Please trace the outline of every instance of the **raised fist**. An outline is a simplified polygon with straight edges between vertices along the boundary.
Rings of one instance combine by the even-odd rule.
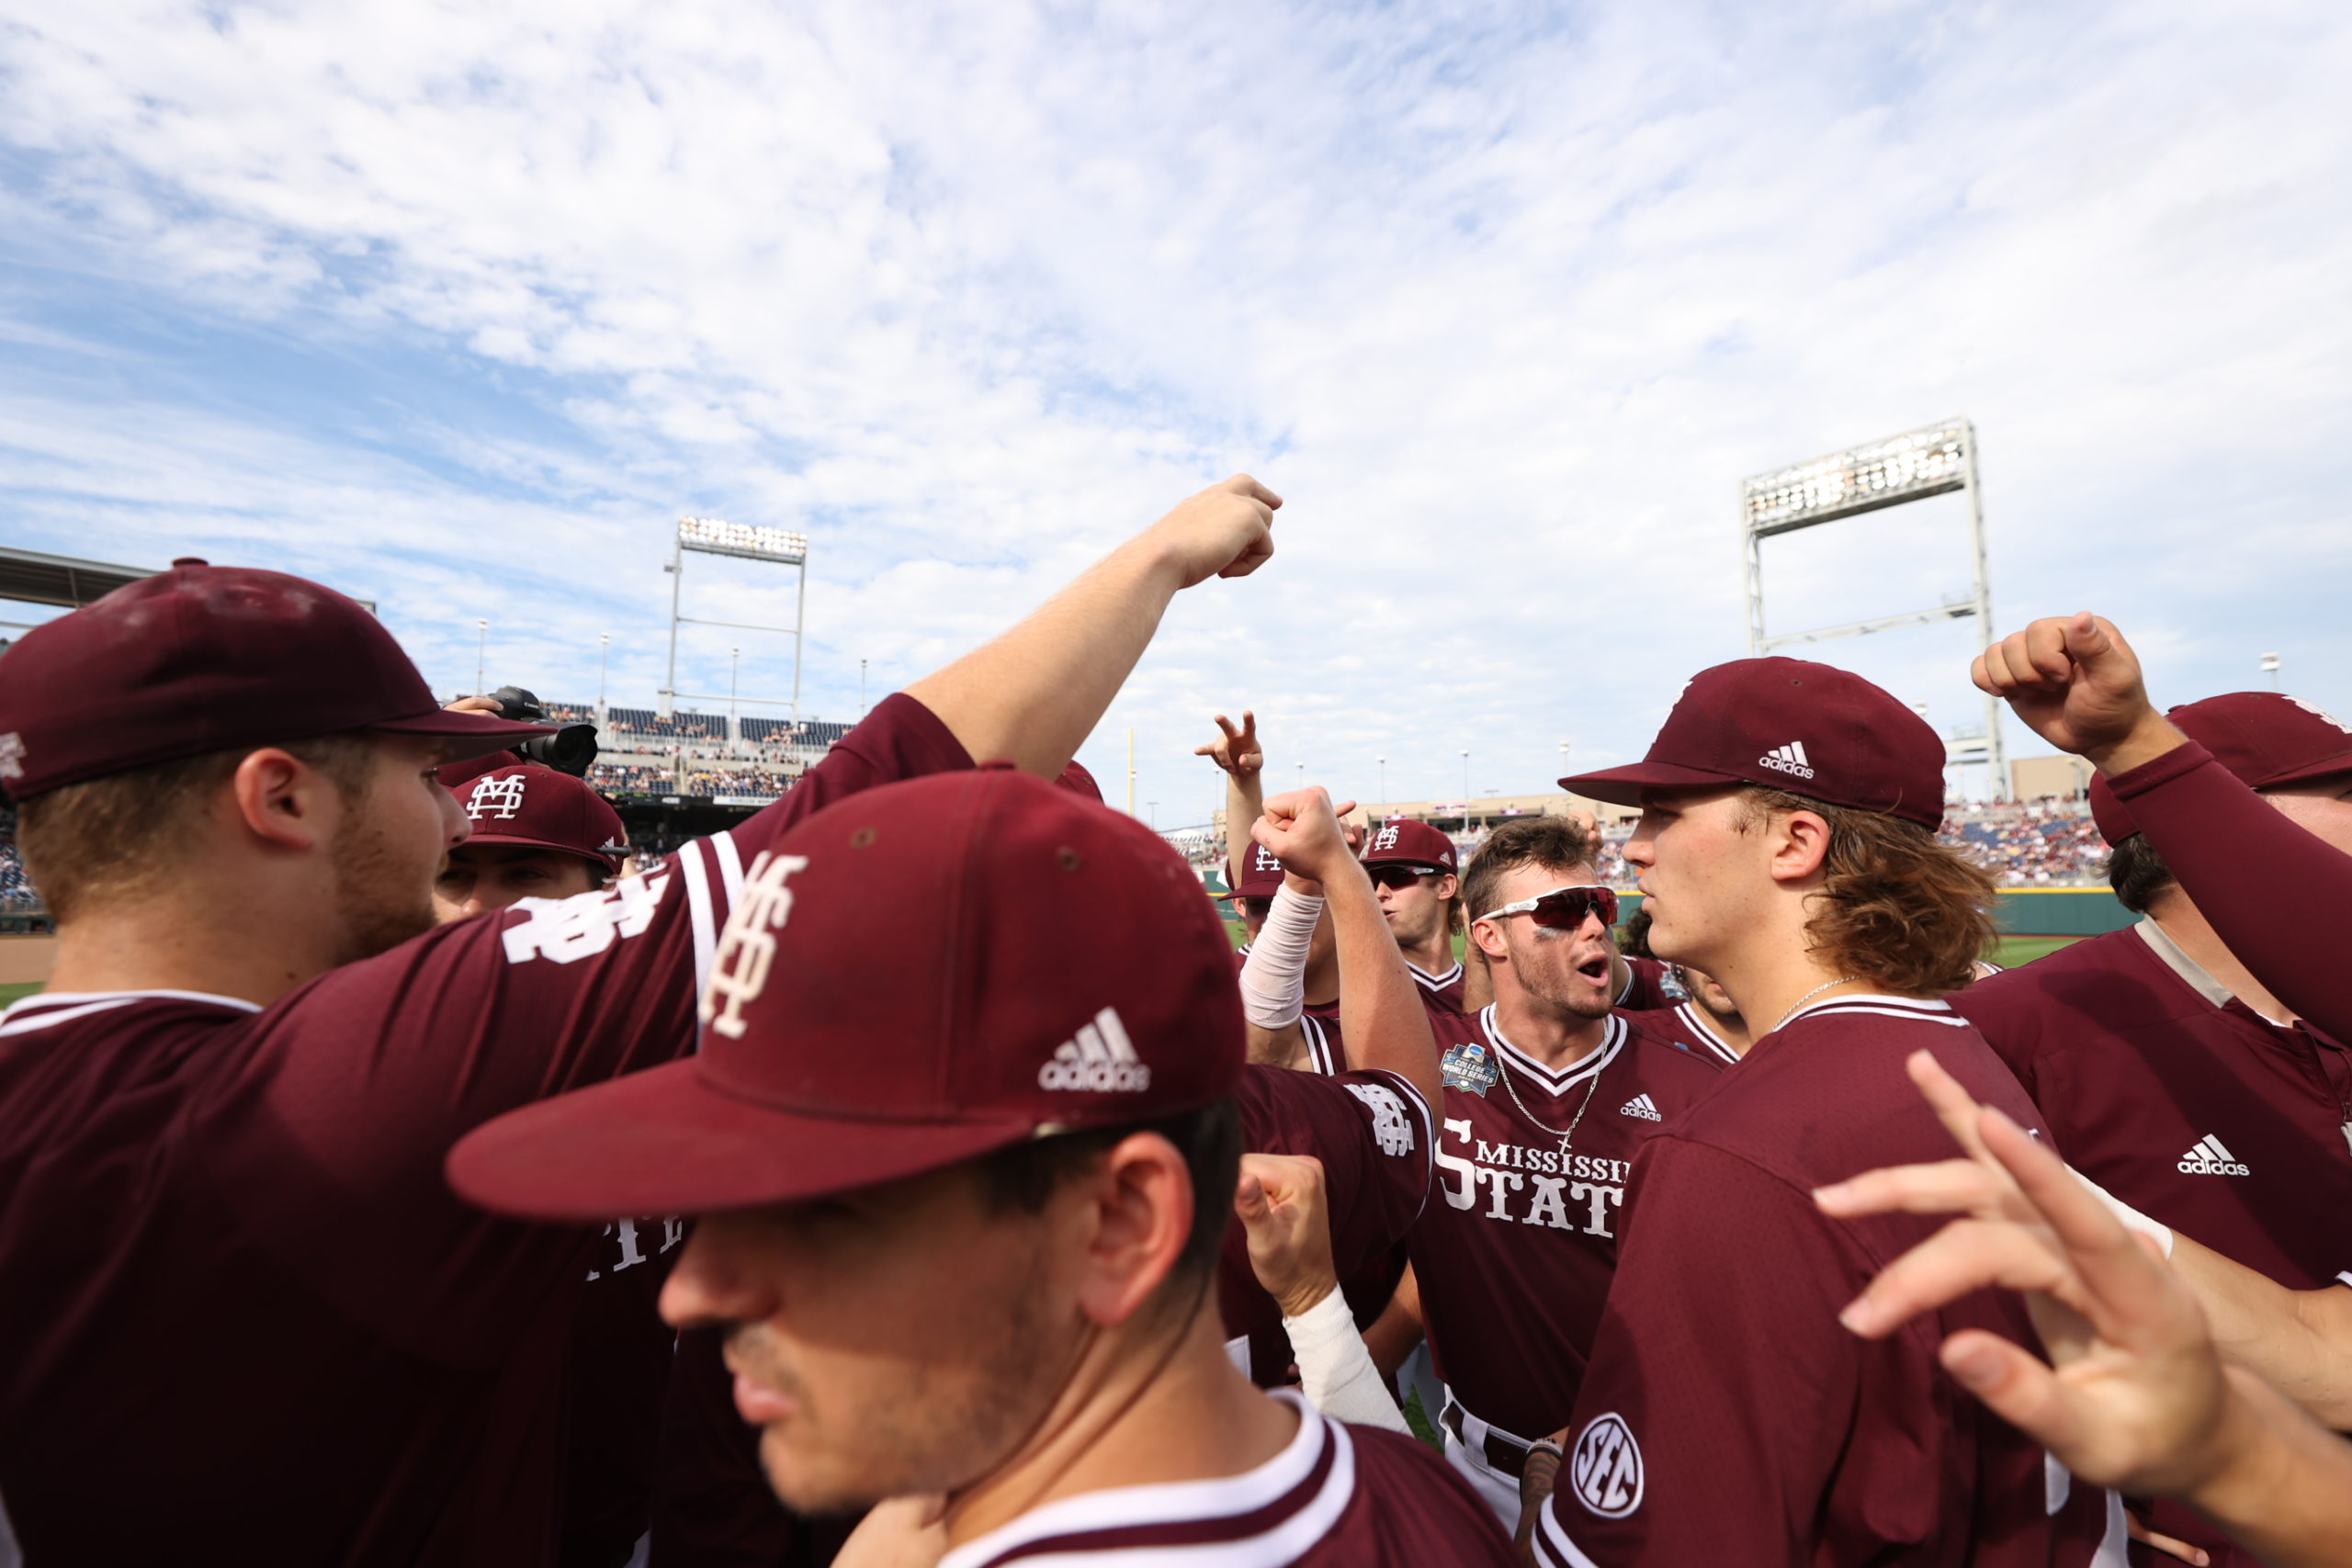
[[[1339,818],[1355,805],[1352,801],[1335,807],[1328,793],[1318,786],[1280,794],[1265,801],[1262,814],[1251,828],[1252,838],[1280,860],[1286,871],[1320,884],[1356,863]]]
[[[1241,577],[1252,572],[1274,552],[1271,533],[1273,511],[1283,505],[1283,499],[1246,474],[1234,476],[1183,501],[1154,525],[1146,536],[1160,547],[1181,573],[1181,586],[1188,588],[1210,577]]]
[[[2109,773],[2134,766],[2183,742],[2180,734],[2154,709],[2146,694],[2137,657],[2113,624],[2086,612],[2068,617],[2042,618],[1991,646],[1972,663],[1972,680],[1981,690],[2006,700],[2024,723],[2059,750],[2085,757]]]

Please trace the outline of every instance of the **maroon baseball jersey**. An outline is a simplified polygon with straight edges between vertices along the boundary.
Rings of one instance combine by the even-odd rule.
[[[1614,1013],[1602,1021],[1602,1043],[1580,1060],[1555,1072],[1503,1037],[1492,1006],[1473,1016],[1437,1021],[1446,1086],[1433,1193],[1408,1241],[1433,1362],[1460,1404],[1481,1420],[1523,1438],[1542,1438],[1564,1425],[1572,1410],[1614,1268],[1625,1174],[1639,1146],[1713,1088],[1719,1073],[1710,1062],[1649,1038],[1642,1020]]]
[[[1334,1077],[1252,1065],[1238,1092],[1246,1151],[1315,1156],[1323,1163],[1334,1265],[1360,1328],[1384,1310],[1403,1265],[1392,1256],[1422,1211],[1429,1191],[1433,1144],[1429,1109],[1407,1079],[1385,1071],[1347,1072]],[[1261,1387],[1276,1387],[1292,1380],[1290,1348],[1277,1303],[1259,1284],[1249,1260],[1245,1232],[1237,1220],[1227,1231],[1219,1263],[1218,1300],[1230,1353]]]
[[[1943,1002],[1864,995],[1822,1002],[1759,1042],[1705,1099],[1645,1145],[1634,1163],[1619,1269],[1576,1408],[1558,1485],[1535,1532],[1542,1561],[1555,1568],[1721,1562],[1730,1542],[1742,1561],[1797,1564],[1973,1564],[1989,1568],[2088,1564],[2105,1542],[2121,1562],[2121,1506],[2046,1465],[2043,1451],[1952,1382],[1935,1359],[1948,1335],[1973,1325],[2030,1346],[2038,1342],[2018,1296],[1978,1291],[1875,1343],[1849,1335],[1835,1316],[1880,1269],[1941,1226],[1942,1217],[1894,1213],[1840,1223],[1816,1211],[1813,1189],[1872,1168],[1952,1157],[1955,1146],[1904,1071],[1906,1055],[1924,1046],[1975,1097],[2040,1131],[2034,1109],[1994,1052]]]
[[[1741,1057],[1717,1030],[1707,1013],[1694,1000],[1685,1000],[1668,1008],[1645,1011],[1641,1021],[1653,1036],[1724,1066],[1736,1065]]]
[[[658,1295],[684,1241],[684,1221],[673,1217],[621,1219],[604,1225],[573,1306],[561,1376],[557,1562],[563,1565],[624,1562],[648,1527],[658,1431],[677,1337],[658,1315]]]
[[[692,1048],[697,985],[746,866],[797,819],[867,785],[969,763],[950,732],[918,702],[891,697],[777,805],[608,890],[457,922],[312,981],[270,1007],[179,992],[40,997],[17,1005],[0,1025],[0,1485],[28,1557],[46,1564],[141,1562],[537,1563],[550,1553],[563,1362],[572,1309],[601,1243],[596,1231],[498,1220],[458,1201],[443,1182],[442,1157],[459,1134],[513,1107],[673,1057]]]
[[[1628,956],[1624,958],[1629,972],[1626,985],[1614,1005],[1623,1011],[1647,1011],[1672,1008],[1683,999],[1684,994],[1679,983],[1672,976],[1669,965],[1655,958]]]
[[[2344,986],[2343,919],[2352,904],[2352,860],[2281,814],[2194,741],[2107,781],[2116,795],[2222,940],[2268,991],[2335,1040],[2352,1041],[2352,993]]]
[[[1422,992],[1424,1003],[1432,1012],[1444,1011],[1459,1015],[1463,1010],[1464,986],[1464,967],[1459,960],[1455,961],[1442,973],[1432,975],[1408,960],[1407,967]]]
[[[2352,1055],[2303,1026],[2276,1026],[2222,990],[2151,922],[2075,943],[2025,966],[1977,983],[1950,998],[2010,1066],[2043,1115],[2056,1146],[2072,1166],[2135,1209],[2293,1290],[2318,1289],[2352,1271]],[[2205,1546],[2218,1563],[2256,1563],[2193,1510],[2159,1503],[2155,1528]]]
[[[1300,1431],[1280,1454],[1253,1470],[1220,1480],[1107,1489],[1050,1502],[945,1554],[938,1568],[1008,1568],[1022,1562],[1123,1568],[1506,1568],[1516,1560],[1492,1513],[1443,1462],[1411,1438],[1321,1417],[1294,1393],[1272,1395],[1299,1409]]]

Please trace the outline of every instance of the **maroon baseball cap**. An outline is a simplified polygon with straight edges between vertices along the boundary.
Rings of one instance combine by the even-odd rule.
[[[508,757],[485,769],[477,761],[453,763],[438,771],[442,784],[452,791],[473,826],[468,842],[480,845],[514,845],[552,850],[587,858],[610,874],[618,873],[621,858],[628,852],[628,832],[616,811],[581,778],[542,765],[520,763]]]
[[[2256,790],[2302,784],[2352,772],[2352,727],[2312,705],[2279,693],[2240,691],[2171,708],[2166,716],[2188,738],[2204,747],[2229,772]],[[2088,793],[2094,818],[2107,842],[2113,845],[2139,831],[2127,808],[2117,799],[2102,776],[2094,776]]]
[[[752,864],[712,960],[696,1056],[507,1112],[459,1140],[446,1162],[451,1186],[483,1208],[535,1218],[585,1220],[619,1213],[697,1213],[825,1195],[932,1171],[1035,1136],[1148,1120],[1217,1102],[1238,1088],[1246,1051],[1229,942],[1185,863],[1145,826],[1027,774],[992,765],[865,790],[805,818]]]
[[[551,729],[442,707],[390,633],[365,607],[329,588],[282,573],[183,559],[164,572],[135,581],[28,632],[9,649],[0,687],[0,781],[16,800],[138,767],[219,751],[366,728],[447,738],[458,756],[493,750]]]
[[[1283,885],[1285,873],[1281,861],[1270,851],[1251,839],[1243,852],[1240,882],[1227,896],[1239,898],[1259,897],[1272,897]]]
[[[1382,824],[1370,834],[1363,858],[1365,864],[1403,863],[1444,873],[1458,872],[1457,851],[1450,838],[1429,823],[1416,819],[1401,818]]]
[[[1816,662],[1773,657],[1737,660],[1704,670],[1690,681],[1641,763],[1560,779],[1559,785],[1600,801],[1638,807],[1642,788],[1686,788],[1746,784],[1783,790],[1820,802],[1896,817],[1934,829],[1943,818],[1946,747],[1922,717],[1881,688],[1855,674]]]
[[[1058,785],[1097,804],[1103,804],[1103,796],[1097,782],[1089,770],[1074,759],[1065,768],[1056,782]]]

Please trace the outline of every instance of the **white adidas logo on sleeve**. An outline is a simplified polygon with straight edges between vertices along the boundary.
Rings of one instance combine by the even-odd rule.
[[[1073,1040],[1062,1043],[1039,1071],[1038,1082],[1046,1089],[1136,1092],[1148,1089],[1151,1068],[1141,1062],[1115,1010],[1108,1006],[1078,1031]]]
[[[1620,1108],[1620,1114],[1652,1121],[1662,1121],[1662,1116],[1649,1094],[1644,1091]]]
[[[1793,741],[1770,751],[1758,759],[1759,766],[1785,773],[1800,778],[1812,779],[1815,773],[1810,762],[1802,741]]]
[[[2250,1168],[2237,1159],[2216,1137],[2208,1134],[2180,1158],[2176,1168],[2183,1173],[2235,1176],[2250,1176]]]

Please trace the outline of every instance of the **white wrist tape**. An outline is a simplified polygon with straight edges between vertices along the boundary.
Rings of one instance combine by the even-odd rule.
[[[1323,897],[1298,895],[1286,881],[1275,893],[1268,915],[1240,971],[1239,985],[1248,1020],[1261,1028],[1278,1031],[1297,1021],[1303,1012],[1306,967],[1314,930],[1325,905]]]
[[[1409,1428],[1356,1328],[1342,1290],[1335,1288],[1300,1317],[1285,1317],[1283,1323],[1300,1374],[1302,1393],[1319,1412],[1344,1422],[1378,1427],[1409,1436]]]
[[[2155,1237],[2165,1257],[2169,1259],[2174,1250],[2174,1234],[2171,1229],[2140,1213],[2109,1192],[2077,1170],[2075,1175],[2104,1203],[2126,1229]]]

